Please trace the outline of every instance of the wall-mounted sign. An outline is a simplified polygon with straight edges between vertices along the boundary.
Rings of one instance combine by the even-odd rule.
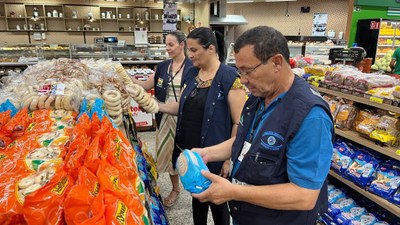
[[[325,36],[325,33],[327,26],[328,13],[314,13],[313,24],[312,36]]]
[[[177,29],[177,18],[178,20],[177,11],[177,4],[175,3],[171,3],[165,2],[164,5],[163,24],[163,30],[166,31],[172,31]]]

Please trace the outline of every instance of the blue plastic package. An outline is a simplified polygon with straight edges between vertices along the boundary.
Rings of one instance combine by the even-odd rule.
[[[362,151],[358,151],[355,155],[354,159],[352,163],[346,171],[345,174],[348,177],[356,184],[364,188],[369,185],[373,178],[373,175],[377,167],[378,167],[379,161],[372,156]]]
[[[396,169],[390,169],[393,168],[389,165],[384,165],[380,167],[379,167],[376,173],[376,177],[375,178],[371,183],[369,190],[368,188],[369,191],[378,195],[386,199],[389,199],[398,188],[400,185],[400,170]]]
[[[327,214],[332,218],[333,218],[337,215],[342,212],[347,212],[352,208],[356,206],[356,205],[353,199],[349,198],[345,198],[337,201],[337,203],[331,204],[328,208]]]
[[[351,221],[355,221],[360,220],[361,216],[366,214],[367,212],[365,208],[357,206],[356,206],[354,207],[353,207],[346,212],[343,212],[337,215],[334,220],[337,224],[347,225],[351,224]]]
[[[353,149],[348,145],[344,142],[340,141],[334,142],[334,146],[333,153],[331,160],[331,168],[340,173],[344,173],[351,164],[355,155],[355,153]]]
[[[332,191],[328,194],[328,202],[332,204],[337,202],[338,200],[346,197],[345,193],[339,189],[336,189]]]
[[[396,204],[400,205],[400,188],[399,188],[390,199],[390,201]]]
[[[0,112],[5,112],[9,110],[11,111],[11,117],[15,117],[14,116],[18,111],[18,110],[9,100],[8,98],[7,100],[0,105]]]
[[[211,185],[211,181],[203,176],[202,177],[201,170],[210,171],[206,165],[203,161],[202,157],[196,152],[190,151],[186,149],[181,154],[178,158],[176,163],[176,167],[182,183],[184,188],[188,191],[192,193],[200,193],[207,189]]]

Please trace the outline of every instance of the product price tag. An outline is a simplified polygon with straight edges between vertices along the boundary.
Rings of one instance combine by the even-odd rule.
[[[369,100],[376,103],[382,104],[383,103],[383,99],[378,97],[372,96],[371,96]]]
[[[310,83],[312,84],[312,85],[316,87],[319,87],[319,83],[315,81],[314,81]]]
[[[397,149],[396,151],[396,155],[400,155],[400,149]]]

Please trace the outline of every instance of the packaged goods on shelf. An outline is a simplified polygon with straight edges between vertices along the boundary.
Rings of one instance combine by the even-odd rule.
[[[376,215],[374,211],[369,211],[372,209],[368,207],[368,204],[355,198],[358,196],[351,197],[342,190],[330,184],[328,187],[328,211],[319,218],[318,221],[323,224],[350,224],[381,225],[385,225],[390,224],[382,220],[379,215]]]
[[[343,106],[342,104],[338,110],[338,114],[337,112],[336,117],[335,123],[337,126],[338,127],[342,129],[352,129],[355,118],[359,110],[357,107],[352,104],[344,104]]]

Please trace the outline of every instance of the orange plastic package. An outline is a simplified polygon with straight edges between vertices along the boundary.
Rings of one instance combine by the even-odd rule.
[[[145,209],[138,194],[136,190],[136,186],[128,178],[105,160],[102,160],[99,168],[97,172],[97,177],[99,178],[101,187],[102,187],[105,193],[110,193],[118,198],[126,204],[130,209],[134,211],[136,215],[142,215],[145,213]]]
[[[91,136],[91,129],[92,125],[90,119],[87,114],[81,114],[83,115],[79,118],[77,123],[75,127],[72,132],[71,139],[73,140],[78,137],[83,135],[90,140]]]
[[[77,179],[79,167],[83,166],[86,154],[89,147],[89,141],[87,138],[83,137],[78,137],[72,142],[68,149],[68,152],[65,158],[65,170],[75,179]]]
[[[64,203],[64,208],[65,220],[68,225],[99,224],[105,224],[104,211],[105,213],[105,206],[103,200],[103,193],[100,189],[100,184],[98,179],[90,170],[85,167],[80,167],[79,172],[78,179],[75,186],[73,186],[71,190],[67,196]]]
[[[23,135],[25,130],[29,124],[30,123],[28,117],[28,110],[29,109],[25,108],[21,110],[9,121],[9,122],[2,127],[2,132],[13,139],[15,139],[22,136]]]
[[[28,116],[30,122],[42,122],[44,121],[51,120],[50,116],[51,112],[51,110],[47,109],[39,109],[41,110],[36,110],[29,113]]]
[[[28,224],[43,225],[52,224],[63,224],[63,203],[65,198],[74,184],[74,180],[62,169],[58,169],[48,184],[43,187],[37,191],[25,197],[25,201],[22,209],[23,213],[25,219]]]
[[[133,149],[128,141],[120,131],[116,129],[112,129],[108,134],[105,139],[103,151],[104,155],[109,162],[120,171],[125,173],[126,177],[127,175],[130,180],[135,180],[137,176],[137,167],[134,161],[135,153]]]
[[[105,140],[99,136],[101,135],[97,135],[92,141],[87,152],[85,159],[84,164],[91,172],[96,173],[100,164],[100,160],[102,152],[103,145],[104,145],[103,140]]]
[[[10,176],[2,175],[4,181],[0,183],[0,225],[4,225],[21,223],[25,221],[23,217],[22,210],[23,199],[20,198],[18,194],[18,181],[25,177],[29,176],[31,174],[23,174],[22,173],[18,174],[8,175]]]
[[[107,117],[103,117],[102,121],[98,118],[97,113],[94,113],[93,117],[92,115],[92,137],[94,137],[100,134],[103,135],[107,134],[112,128],[113,130],[113,126],[111,122]]]
[[[136,225],[144,225],[144,223],[141,219],[141,215],[140,214],[136,214],[133,210],[122,201],[116,197],[109,193],[105,193],[104,196],[106,206],[106,210],[105,214],[106,222],[109,225],[119,225],[123,224]]]
[[[7,123],[8,123],[11,118],[11,110],[7,110],[6,112],[1,112],[0,115],[0,131],[2,127],[3,126]]]
[[[12,142],[12,139],[8,137],[0,132],[0,152],[5,150],[8,145]]]

